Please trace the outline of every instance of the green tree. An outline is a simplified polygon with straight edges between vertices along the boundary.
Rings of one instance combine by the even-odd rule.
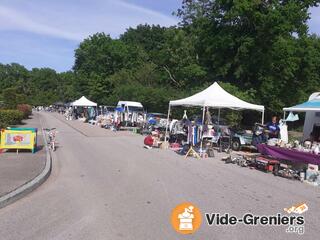
[[[8,64],[6,65],[0,64],[0,85],[1,83],[0,94],[4,89],[8,88],[15,87],[20,94],[29,94],[30,81],[29,83],[30,76],[29,71],[24,67],[23,66],[16,63],[11,63],[13,64]]]
[[[207,74],[206,69],[199,64],[197,52],[194,46],[194,38],[186,33],[183,29],[170,28],[165,31],[165,38],[166,40],[158,54],[159,60],[159,67],[165,71],[165,75],[167,79],[166,83],[177,88],[183,88],[192,87],[198,85],[202,85]]]
[[[16,108],[18,104],[26,103],[27,102],[27,98],[26,95],[22,94],[19,94],[19,90],[18,88],[10,87],[12,88],[7,88],[2,91],[2,98],[4,103],[4,107],[8,109],[14,109]]]
[[[298,53],[303,46],[299,44],[300,39],[308,37],[307,32],[308,28],[307,23],[309,17],[308,8],[317,5],[320,1],[258,1],[244,0],[240,1],[208,0],[184,0],[182,8],[177,13],[182,19],[181,24],[193,35],[197,36],[196,44],[201,63],[208,67],[213,78],[233,83],[244,88],[254,88],[259,90],[262,102],[279,111],[288,96],[281,96],[282,91],[289,89],[290,84],[298,75],[301,58]],[[294,91],[295,87],[289,90]]]
[[[76,73],[87,75],[87,76],[93,73],[102,76],[109,76],[115,73],[125,67],[134,67],[135,59],[139,59],[140,55],[143,59],[143,53],[137,48],[128,46],[123,42],[119,40],[113,40],[110,36],[103,33],[97,33],[84,40],[79,47],[75,52],[75,62],[74,69]]]
[[[35,105],[50,105],[59,100],[60,100],[61,96],[61,87],[62,87],[59,83],[59,77],[55,70],[48,68],[35,68],[30,71],[30,78],[31,90],[30,97],[33,99],[32,104]]]
[[[58,79],[59,87],[58,92],[59,90],[59,101],[68,102],[74,101],[76,99],[80,97],[81,93],[76,91],[76,87],[78,83],[78,79],[75,73],[71,71],[66,71],[68,72],[64,72],[60,73]]]
[[[146,52],[147,52],[151,60],[154,61],[158,51],[162,49],[162,46],[166,41],[164,33],[166,32],[167,28],[159,26],[160,25],[153,25],[151,26],[147,24],[143,25],[139,25],[135,28],[129,28],[125,33],[120,36],[120,40],[121,40],[128,45],[136,45],[140,47]]]

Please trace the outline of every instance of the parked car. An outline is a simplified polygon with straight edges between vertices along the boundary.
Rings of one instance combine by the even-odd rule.
[[[234,151],[238,151],[243,147],[248,147],[255,148],[257,144],[264,143],[268,140],[265,134],[265,128],[262,124],[256,123],[253,128],[253,130],[233,130],[232,139],[232,148]]]
[[[162,113],[147,113],[146,116],[146,127],[147,129],[152,131],[153,129],[157,128],[161,130],[165,130],[165,129],[167,125],[167,115]]]
[[[147,113],[147,119],[155,119],[156,121],[160,121],[161,119],[165,119],[165,120],[167,119],[167,115],[162,113]]]
[[[242,147],[247,146],[251,146],[252,142],[252,140],[253,136],[252,131],[242,130],[238,130],[234,132],[233,131],[232,137],[232,141],[231,146],[232,150],[237,151],[239,151]]]

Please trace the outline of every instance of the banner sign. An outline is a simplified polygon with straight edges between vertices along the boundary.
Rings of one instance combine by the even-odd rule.
[[[36,133],[35,131],[14,129],[15,130],[9,129],[4,129],[2,130],[1,131],[1,137],[0,148],[5,149],[29,149],[33,151],[31,152],[35,152],[36,144]]]

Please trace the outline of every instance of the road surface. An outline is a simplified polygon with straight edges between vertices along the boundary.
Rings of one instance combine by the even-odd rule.
[[[320,189],[295,181],[291,181],[261,172],[223,163],[219,158],[198,160],[191,158],[187,160],[169,150],[147,150],[142,147],[143,137],[127,133],[116,133],[78,122],[65,122],[60,115],[48,113],[40,113],[44,127],[56,127],[59,131],[58,135],[59,147],[53,155],[53,172],[45,183],[26,197],[7,207],[0,210],[0,238],[7,240],[85,239],[90,240],[108,239],[112,240],[121,239],[147,240],[166,239],[306,239],[315,239],[319,232],[320,216]],[[283,213],[283,208],[306,201],[310,209],[305,214],[306,222],[304,235],[285,233],[285,227],[269,227],[265,226],[251,227],[240,225],[232,227],[208,226],[204,220],[200,228],[195,234],[186,236],[180,235],[174,231],[170,224],[170,213],[175,206],[184,202],[191,202],[199,207],[203,213],[208,212],[230,213],[239,217],[246,212],[257,214],[270,214]]]

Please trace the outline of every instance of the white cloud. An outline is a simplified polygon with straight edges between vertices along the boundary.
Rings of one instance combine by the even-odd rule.
[[[0,0],[0,62],[4,63],[17,62],[22,64],[29,68],[36,67],[51,67],[59,71],[64,71],[68,70],[72,67],[74,50],[83,39],[97,32],[104,32],[114,37],[117,37],[124,32],[127,28],[146,23],[151,24],[159,24],[163,26],[175,25],[178,22],[176,18],[139,6],[120,0]],[[141,6],[144,1],[140,0]]]
[[[4,23],[0,25],[0,30],[18,30],[29,31],[34,33],[43,34],[54,36],[57,36],[68,39],[77,39],[77,36],[71,33],[46,25],[36,22],[32,20],[26,16],[24,14],[7,7],[4,7],[0,6],[0,22]]]
[[[26,31],[34,33],[52,36],[65,39],[80,41],[84,38],[94,33],[103,31],[115,38],[125,31],[126,28],[135,26],[142,23],[159,24],[165,26],[176,25],[177,19],[149,9],[119,0],[71,0],[67,1],[59,0],[52,1],[44,0],[30,0],[21,2],[16,0],[7,1],[5,0],[0,3],[0,30],[13,30]]]
[[[116,4],[117,4],[122,7],[141,13],[154,17],[160,20],[162,19],[162,22],[174,24],[177,22],[172,19],[174,18],[168,17],[168,16],[152,10],[130,3],[120,0],[116,1],[112,1]]]

